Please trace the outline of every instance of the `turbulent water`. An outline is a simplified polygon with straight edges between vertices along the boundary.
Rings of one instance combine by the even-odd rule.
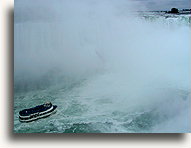
[[[190,41],[190,14],[182,15],[165,14],[161,12],[144,12],[133,14],[120,5],[111,5],[93,2],[88,4],[84,1],[76,4],[72,1],[66,3],[64,9],[60,6],[51,6],[57,10],[56,12],[44,15],[43,10],[38,13],[38,19],[30,14],[19,8],[16,3],[15,22],[14,27],[15,31],[14,80],[14,132],[19,133],[120,133],[177,132],[190,132],[190,126],[190,50],[191,46]],[[21,123],[18,118],[18,112],[23,109],[32,107],[48,101],[50,101],[54,104],[58,105],[57,113],[47,118],[28,123]]]

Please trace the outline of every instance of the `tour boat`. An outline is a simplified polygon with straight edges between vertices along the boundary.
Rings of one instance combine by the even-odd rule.
[[[56,107],[56,105],[52,105],[52,103],[50,102],[46,102],[48,103],[45,103],[41,105],[39,105],[35,107],[27,109],[25,109],[19,112],[19,120],[22,122],[30,122],[38,119],[47,117],[56,112],[57,105]]]

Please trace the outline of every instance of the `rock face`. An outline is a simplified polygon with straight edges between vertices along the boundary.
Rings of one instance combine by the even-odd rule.
[[[174,13],[175,14],[179,13],[179,10],[176,8],[172,8],[170,12],[169,10],[169,13]]]

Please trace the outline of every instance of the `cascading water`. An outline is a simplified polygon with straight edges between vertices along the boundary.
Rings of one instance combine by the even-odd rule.
[[[49,5],[42,0],[36,4],[28,5],[28,1],[21,0],[16,2],[15,7],[14,40],[15,38],[14,73],[14,131],[18,133],[32,132],[55,133],[78,132],[100,132],[111,133],[122,132],[126,133],[145,132],[187,132],[191,130],[189,126],[190,120],[189,115],[190,103],[190,15],[170,15],[155,13],[138,15],[133,8],[138,5],[128,1],[121,0],[120,2],[110,1],[83,1],[79,2],[74,0],[70,1],[65,0],[53,3]],[[47,101],[51,101],[58,105],[58,112],[54,115],[48,118],[29,123],[20,123],[18,119],[18,114],[19,110],[40,104]]]

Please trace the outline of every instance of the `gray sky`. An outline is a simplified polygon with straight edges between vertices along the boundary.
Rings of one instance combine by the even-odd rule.
[[[80,0],[82,1],[76,0],[53,0],[55,1],[49,0],[39,0],[35,3],[34,0],[15,0],[15,12],[14,10],[15,18],[15,22],[21,21],[34,20],[51,20],[62,17],[66,8],[69,12],[72,11],[76,11],[76,13],[78,9],[82,9],[93,8],[93,5],[88,6],[90,7],[85,7],[84,3],[96,2],[99,0]],[[135,2],[136,6],[135,8],[133,4],[133,11],[146,10],[151,10],[149,11],[156,10],[169,10],[174,7],[179,8],[177,9],[190,8],[191,6],[191,0],[123,0],[119,1],[115,0],[108,0],[108,2],[112,2],[116,7],[118,3],[122,5],[122,6],[126,6],[126,2],[130,4],[132,4],[130,1]],[[103,13],[105,13],[109,6],[109,3],[104,3],[104,0],[102,1],[103,5],[107,6],[98,8],[100,12],[100,8],[104,9],[103,10]],[[127,6],[125,9],[129,10],[129,8],[132,8]]]
[[[131,0],[133,1],[137,1],[144,5],[150,10],[168,10],[172,8],[173,7],[175,7],[179,9],[188,8],[190,8],[191,6],[191,0]]]

